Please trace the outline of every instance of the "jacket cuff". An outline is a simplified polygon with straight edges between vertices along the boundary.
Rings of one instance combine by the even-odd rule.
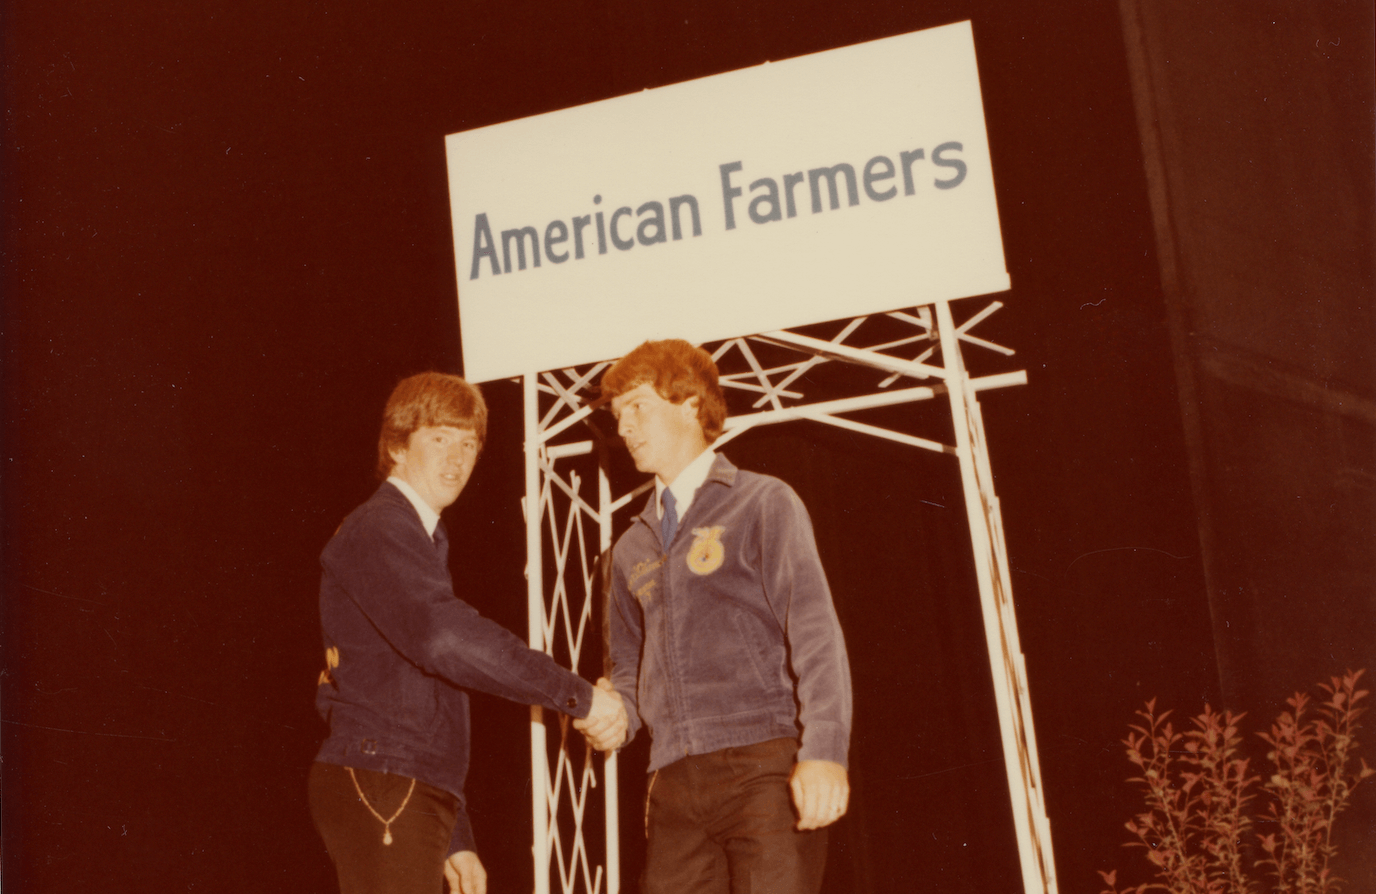
[[[452,832],[448,851],[448,855],[466,851],[472,851],[476,853],[476,844],[470,820],[462,803],[458,811],[455,824]]]
[[[797,760],[828,760],[839,764],[848,769],[849,732],[843,724],[835,722],[812,722],[803,731]]]
[[[583,679],[575,677],[571,683],[568,691],[564,694],[562,703],[558,706],[561,711],[577,719],[586,718],[591,710],[594,691],[594,685]]]
[[[624,693],[621,693],[626,707],[628,719],[628,726],[626,736],[620,748],[628,746],[635,738],[637,733],[644,725],[642,720],[638,712],[638,706],[631,700],[626,698]]]

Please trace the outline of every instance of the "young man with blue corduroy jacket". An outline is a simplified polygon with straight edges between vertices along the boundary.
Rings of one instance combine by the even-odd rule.
[[[706,352],[680,340],[643,343],[605,373],[601,388],[638,470],[655,474],[655,493],[614,547],[610,615],[612,683],[625,702],[629,719],[626,741],[644,725],[651,734],[645,894],[752,892],[756,894],[814,894],[821,889],[826,854],[826,827],[845,813],[849,792],[847,765],[851,717],[850,677],[845,645],[806,510],[793,490],[776,478],[743,471],[709,446],[721,433],[726,411],[715,364]],[[619,730],[588,738],[600,749],[624,744]]]

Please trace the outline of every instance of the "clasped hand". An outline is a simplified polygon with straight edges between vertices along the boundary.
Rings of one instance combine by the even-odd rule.
[[[573,727],[580,731],[595,750],[610,751],[620,746],[625,740],[629,724],[623,700],[606,677],[599,679],[594,687],[592,706],[587,717],[573,720]]]

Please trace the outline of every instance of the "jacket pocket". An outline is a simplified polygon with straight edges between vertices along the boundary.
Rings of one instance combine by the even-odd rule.
[[[733,612],[731,616],[733,625],[739,638],[740,648],[738,654],[744,655],[751,670],[751,677],[759,694],[764,695],[777,688],[776,674],[771,674],[768,659],[768,645],[763,635],[748,617],[739,612]]]

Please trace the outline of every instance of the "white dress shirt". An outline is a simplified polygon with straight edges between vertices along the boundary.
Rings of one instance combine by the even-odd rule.
[[[411,485],[399,477],[389,475],[387,482],[397,487],[407,498],[416,509],[428,534],[433,538],[435,530],[440,520],[440,515],[424,501]]]
[[[677,516],[680,520],[685,517],[697,491],[704,482],[710,470],[716,455],[714,450],[709,447],[697,456],[677,477],[672,485],[667,488],[674,494]],[[656,491],[656,510],[658,517],[663,518],[663,493],[666,488],[661,479],[657,475],[655,479]]]

